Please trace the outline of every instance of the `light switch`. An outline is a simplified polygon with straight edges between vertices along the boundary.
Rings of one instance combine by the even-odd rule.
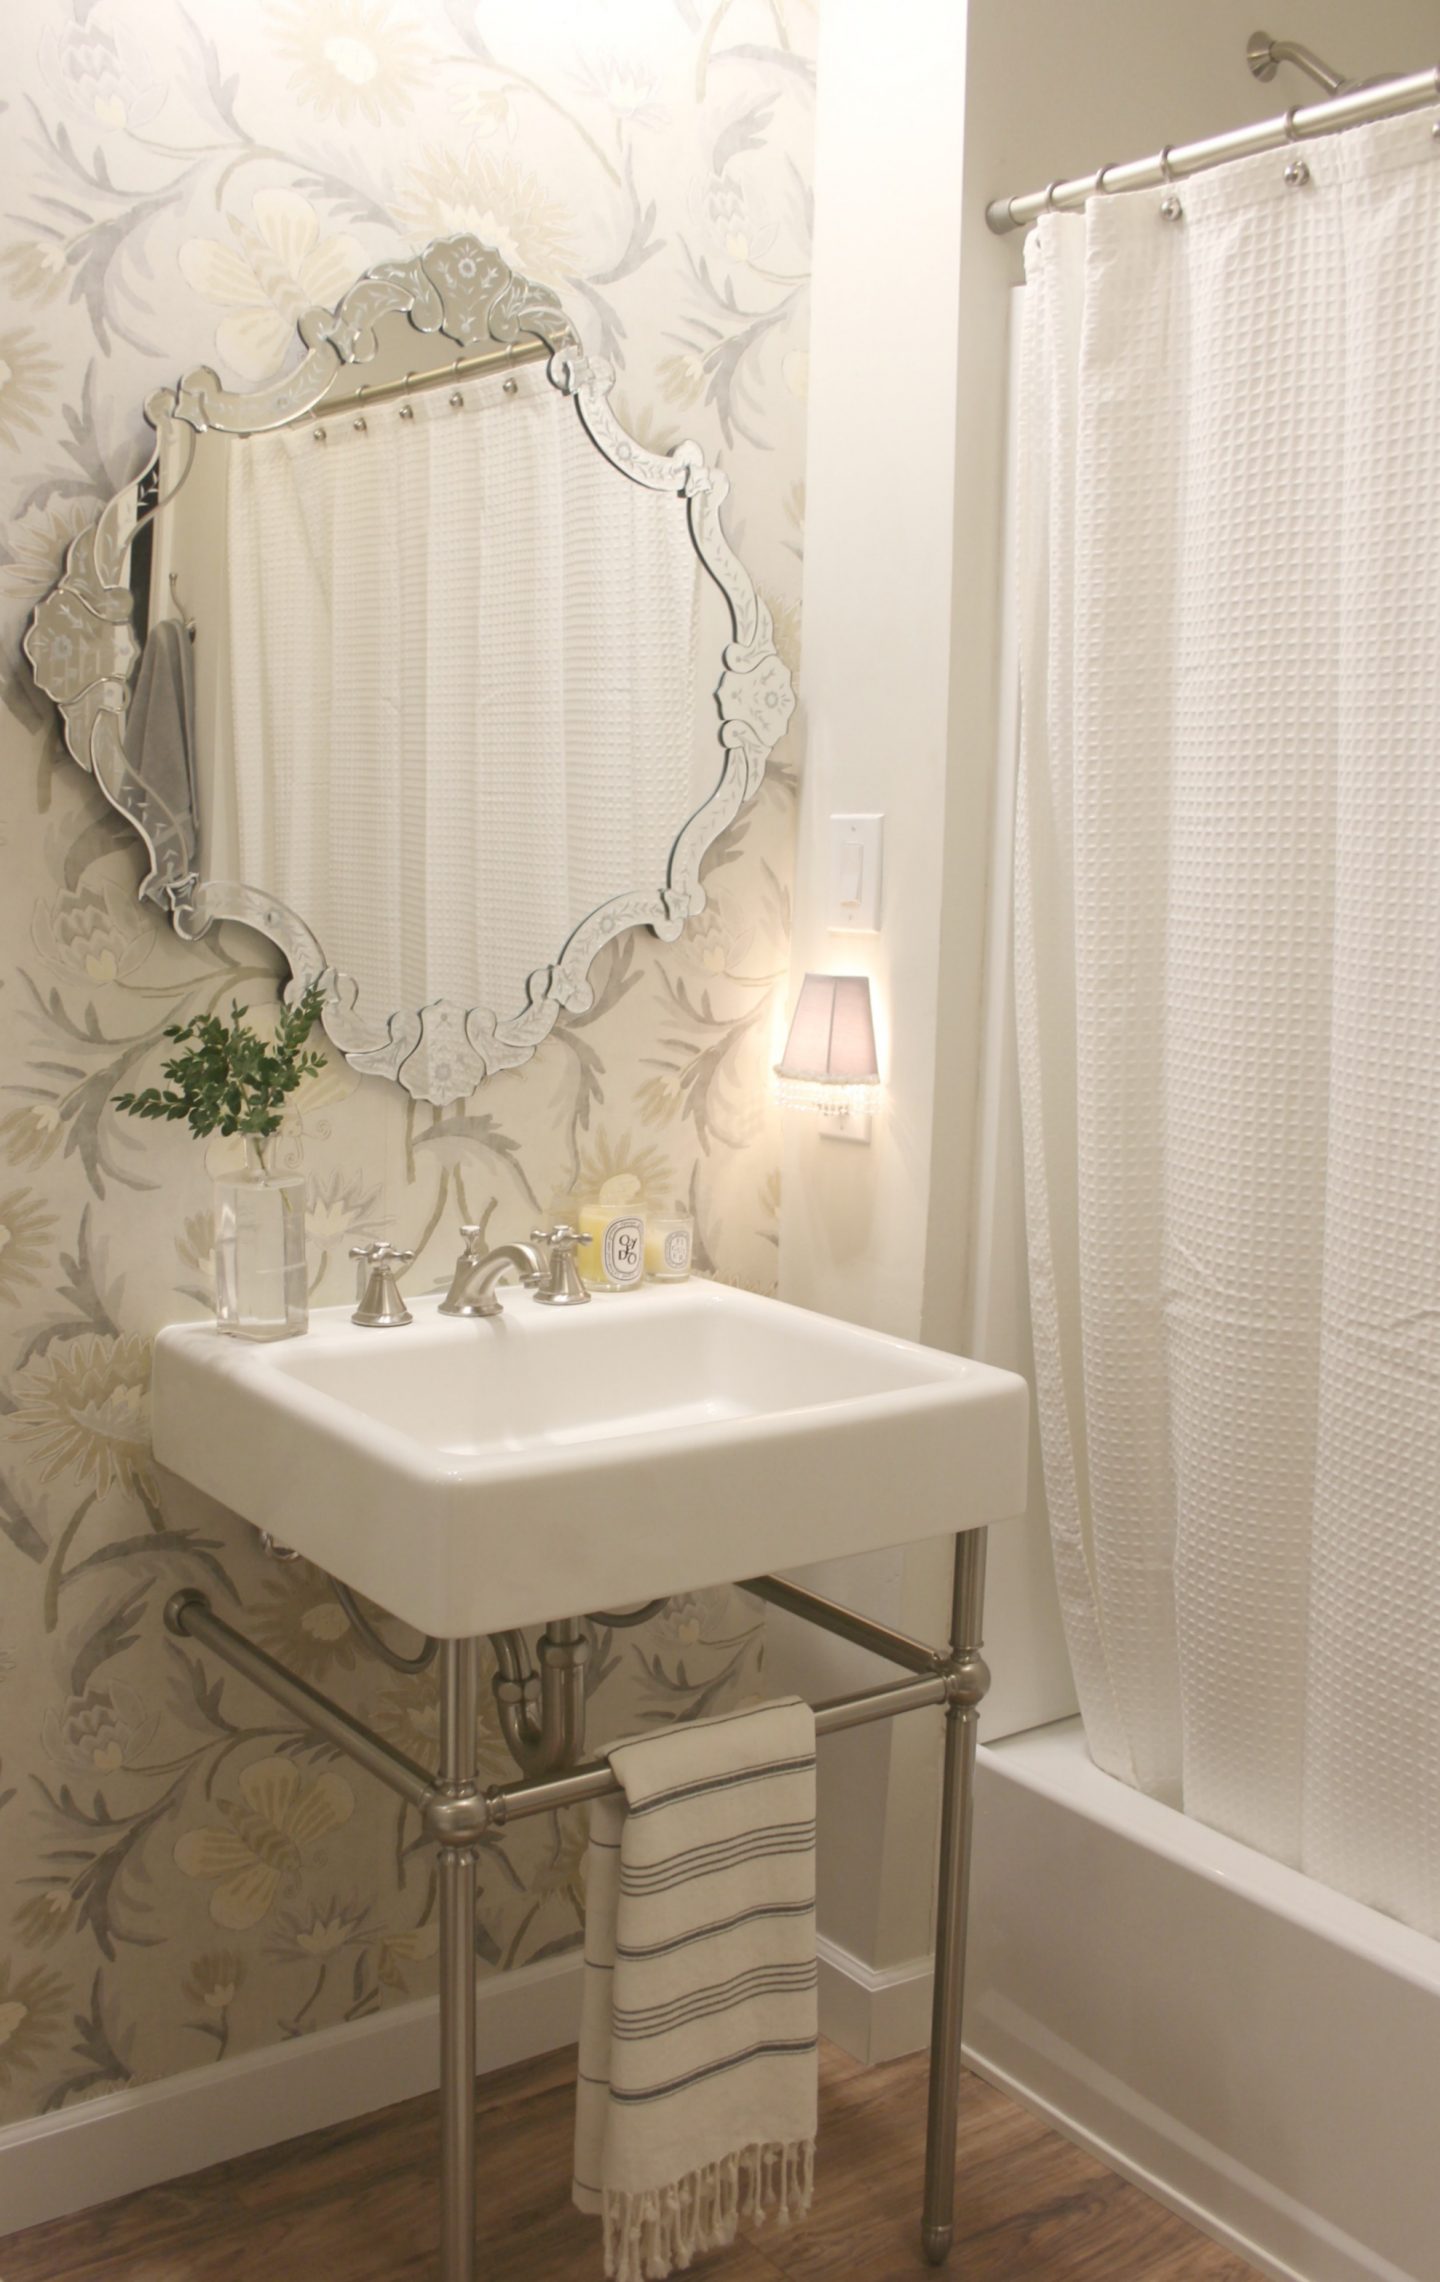
[[[871,932],[879,931],[883,815],[833,815],[830,820],[830,889],[827,925],[832,931]]]

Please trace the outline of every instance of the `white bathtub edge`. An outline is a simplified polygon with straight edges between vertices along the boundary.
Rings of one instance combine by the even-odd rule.
[[[1101,1771],[1088,1755],[1079,1718],[1071,1718],[978,1747],[981,1758],[996,1762],[1006,1776],[1073,1812],[1089,1813],[1123,1836],[1206,1879],[1250,1897],[1272,1912],[1403,1978],[1430,1996],[1440,1996],[1440,1944],[1405,1924],[1135,1790]]]
[[[1440,2272],[1440,2203],[1430,2121],[1440,2110],[1440,1944],[1120,1784],[1091,1764],[1075,1720],[981,1750],[965,2055],[979,2074],[1275,2282],[1428,2282]]]

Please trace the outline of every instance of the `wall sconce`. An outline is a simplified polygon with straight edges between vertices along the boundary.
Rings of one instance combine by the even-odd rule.
[[[869,1142],[871,1116],[880,1104],[880,1086],[869,978],[807,973],[803,980],[781,1059],[775,1066],[776,1093],[781,1106],[820,1113],[822,1137]]]

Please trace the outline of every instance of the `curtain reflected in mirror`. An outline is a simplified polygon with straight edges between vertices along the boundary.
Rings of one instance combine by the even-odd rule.
[[[715,785],[720,761],[713,694],[702,724],[696,704],[700,566],[675,500],[617,480],[543,373],[530,367],[504,390],[498,375],[468,387],[458,408],[439,390],[370,413],[366,427],[291,428],[232,448],[226,528],[229,662],[199,783],[206,874],[253,883],[303,916],[366,1013],[445,1000],[513,1015],[525,1002],[527,979],[610,894],[664,877],[678,827]]]
[[[328,1031],[353,1064],[441,1105],[532,1055],[562,1010],[590,1006],[589,965],[619,930],[644,924],[669,941],[705,906],[700,859],[754,792],[795,704],[767,610],[719,520],[729,481],[688,441],[660,454],[626,433],[610,407],[614,368],[585,355],[558,300],[473,238],[457,237],[366,273],[333,312],[310,311],[299,328],[307,353],[271,390],[236,396],[204,367],[147,401],[157,455],[74,544],[65,577],[37,611],[25,645],[41,686],[60,703],[68,746],[146,842],[152,867],[140,890],[193,939],[218,920],[241,921],[272,937],[291,963],[290,996],[318,983]]]

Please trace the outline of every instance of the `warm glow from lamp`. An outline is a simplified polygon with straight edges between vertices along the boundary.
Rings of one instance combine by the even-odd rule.
[[[869,978],[807,973],[800,989],[784,1050],[775,1068],[777,1095],[782,1105],[834,1115],[868,1116],[879,1106],[880,1088]]]

